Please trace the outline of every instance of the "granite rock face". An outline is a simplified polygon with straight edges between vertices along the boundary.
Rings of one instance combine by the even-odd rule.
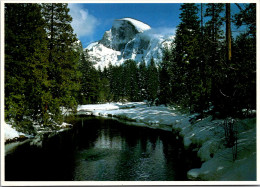
[[[131,21],[122,19],[118,20],[115,20],[113,25],[111,29],[108,31],[106,31],[103,37],[99,43],[100,43],[107,47],[117,51],[121,51],[124,50],[125,47],[128,42],[135,38],[136,34],[138,34],[139,33],[135,26],[133,25]]]
[[[87,47],[91,60],[94,61],[96,68],[101,67],[101,69],[108,66],[111,62],[112,65],[118,65],[122,64],[126,60],[130,59],[134,60],[139,64],[143,59],[148,65],[152,57],[156,63],[159,63],[161,60],[164,48],[169,46],[172,41],[174,36],[166,36],[158,34],[154,34],[150,26],[137,20],[130,18],[123,18],[115,20],[110,30],[105,32],[101,40],[98,41],[91,44]]]

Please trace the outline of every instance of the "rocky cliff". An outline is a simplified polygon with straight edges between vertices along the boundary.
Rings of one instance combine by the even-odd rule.
[[[152,28],[148,25],[137,20],[130,18],[123,18],[115,20],[110,30],[105,32],[101,40],[90,44],[87,48],[91,59],[94,63],[96,68],[101,67],[101,70],[110,63],[113,65],[118,65],[122,64],[125,60],[130,59],[134,60],[139,64],[143,59],[148,65],[152,57],[153,57],[156,63],[159,63],[161,60],[164,48],[169,46],[173,39],[174,35],[168,35],[166,36],[159,33],[155,33]]]

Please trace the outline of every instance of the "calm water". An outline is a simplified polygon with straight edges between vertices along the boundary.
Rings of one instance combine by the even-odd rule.
[[[45,138],[42,147],[32,146],[28,143],[22,145],[13,152],[5,157],[6,161],[5,173],[6,175],[6,180],[33,181],[41,180],[42,181],[69,181],[73,180],[80,181],[143,181],[147,180],[152,181],[164,181],[187,180],[186,175],[187,171],[192,168],[199,167],[200,163],[196,156],[196,152],[192,152],[188,150],[184,150],[182,140],[176,138],[173,133],[164,131],[132,126],[128,126],[113,120],[96,118],[82,118],[73,129],[61,133],[50,138]]]

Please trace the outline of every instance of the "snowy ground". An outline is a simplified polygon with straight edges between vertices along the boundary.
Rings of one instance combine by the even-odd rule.
[[[9,124],[4,123],[4,135],[5,133],[4,140],[5,142],[9,140],[18,139],[16,138],[23,137],[30,137],[30,136],[25,134],[21,132],[19,132],[16,130]]]
[[[42,126],[38,125],[34,125],[35,130],[36,128],[37,133],[35,136],[27,134],[25,134],[21,132],[19,132],[13,127],[11,125],[4,122],[4,142],[6,143],[5,146],[5,155],[6,155],[13,152],[19,146],[27,142],[30,142],[30,145],[42,146],[42,142],[44,134],[47,133],[48,133],[48,137],[54,136],[56,134],[60,132],[70,128],[72,126],[71,124],[63,123],[60,125],[55,125],[59,127],[58,130],[51,130],[50,128],[46,128]]]
[[[192,169],[188,173],[188,177],[193,180],[230,181],[234,181],[245,180],[245,181],[256,180],[256,119],[247,119],[238,121],[235,125],[238,131],[238,156],[236,161],[233,161],[232,149],[224,147],[225,140],[223,120],[212,120],[212,117],[208,117],[201,120],[191,122],[195,115],[180,114],[174,107],[156,106],[148,107],[146,103],[142,103],[116,103],[93,105],[83,105],[78,107],[79,114],[84,114],[107,117],[112,117],[119,120],[123,120],[130,124],[141,126],[146,126],[152,128],[157,128],[172,131],[178,131],[179,135],[183,137],[185,147],[196,147],[199,156],[203,162],[201,168]]]
[[[248,181],[251,180],[256,180],[256,118],[241,120],[236,123],[238,130],[238,156],[237,160],[233,162],[232,149],[224,147],[225,139],[223,124],[223,120],[214,120],[210,117],[191,122],[195,115],[182,114],[173,107],[157,106],[148,107],[145,103],[140,102],[136,103],[114,103],[90,105],[82,105],[78,107],[78,114],[83,114],[107,117],[112,117],[115,119],[120,120],[132,125],[143,126],[171,131],[178,131],[179,135],[183,137],[185,147],[192,147],[198,151],[198,155],[204,163],[202,164],[201,168],[197,168],[193,169],[188,172],[188,177],[193,180],[207,180],[214,181],[225,180],[223,181],[242,180]],[[21,136],[29,136],[18,132],[8,124],[4,124],[5,137],[4,140],[12,139]],[[39,143],[39,138],[35,137],[32,142],[36,144]],[[67,127],[70,125],[64,123],[62,126]],[[39,127],[39,134],[41,134],[41,130]]]
[[[6,155],[14,150],[20,145],[28,141],[30,141],[30,144],[33,145],[42,146],[42,139],[45,133],[46,133],[50,134],[48,136],[50,137],[60,132],[70,128],[73,125],[69,124],[65,123],[65,122],[60,125],[56,124],[52,124],[58,126],[57,130],[54,130],[50,128],[46,127],[44,127],[38,124],[33,124],[34,128],[37,132],[35,136],[33,135],[26,134],[18,131],[13,127],[9,124],[4,122],[4,142],[8,144],[5,145],[5,155]]]

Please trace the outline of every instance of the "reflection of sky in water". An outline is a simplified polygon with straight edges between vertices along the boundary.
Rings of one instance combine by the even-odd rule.
[[[88,129],[85,137],[91,136],[93,138],[84,140],[90,147],[83,146],[76,154],[75,168],[74,173],[74,180],[83,181],[81,180],[92,181],[143,181],[147,180],[152,181],[170,181],[186,179],[186,172],[183,168],[186,161],[186,157],[183,153],[185,152],[182,146],[182,140],[176,140],[174,136],[171,132],[165,132],[129,126],[114,124],[110,121],[108,126],[104,120],[100,126],[101,127],[95,125],[95,129]],[[190,154],[188,160],[192,160],[191,155]]]
[[[119,136],[115,136],[111,137],[107,134],[105,132],[106,130],[105,129],[101,129],[99,137],[98,137],[96,142],[95,143],[94,147],[97,148],[105,149],[108,148],[106,149],[122,150],[122,141],[125,141]]]
[[[165,170],[166,164],[165,159],[163,151],[163,144],[159,137],[157,138],[156,142],[152,143],[149,139],[138,140],[135,146],[131,146],[127,145],[126,138],[119,136],[111,136],[107,129],[101,129],[98,137],[94,144],[93,149],[83,151],[86,153],[86,158],[81,159],[77,166],[75,176],[76,180],[142,180],[152,180],[153,178],[157,178],[162,180],[166,180],[165,176],[166,168]]]
[[[165,159],[163,151],[163,145],[161,140],[157,139],[155,146],[153,146],[151,142],[148,139],[146,146],[146,150],[145,152],[141,149],[140,144],[141,146],[140,141],[136,147],[135,151],[136,155],[136,158],[139,157],[135,163],[134,161],[134,167],[133,167],[135,172],[136,180],[148,180],[152,178],[161,178],[164,176],[159,176],[164,174],[165,172]]]

